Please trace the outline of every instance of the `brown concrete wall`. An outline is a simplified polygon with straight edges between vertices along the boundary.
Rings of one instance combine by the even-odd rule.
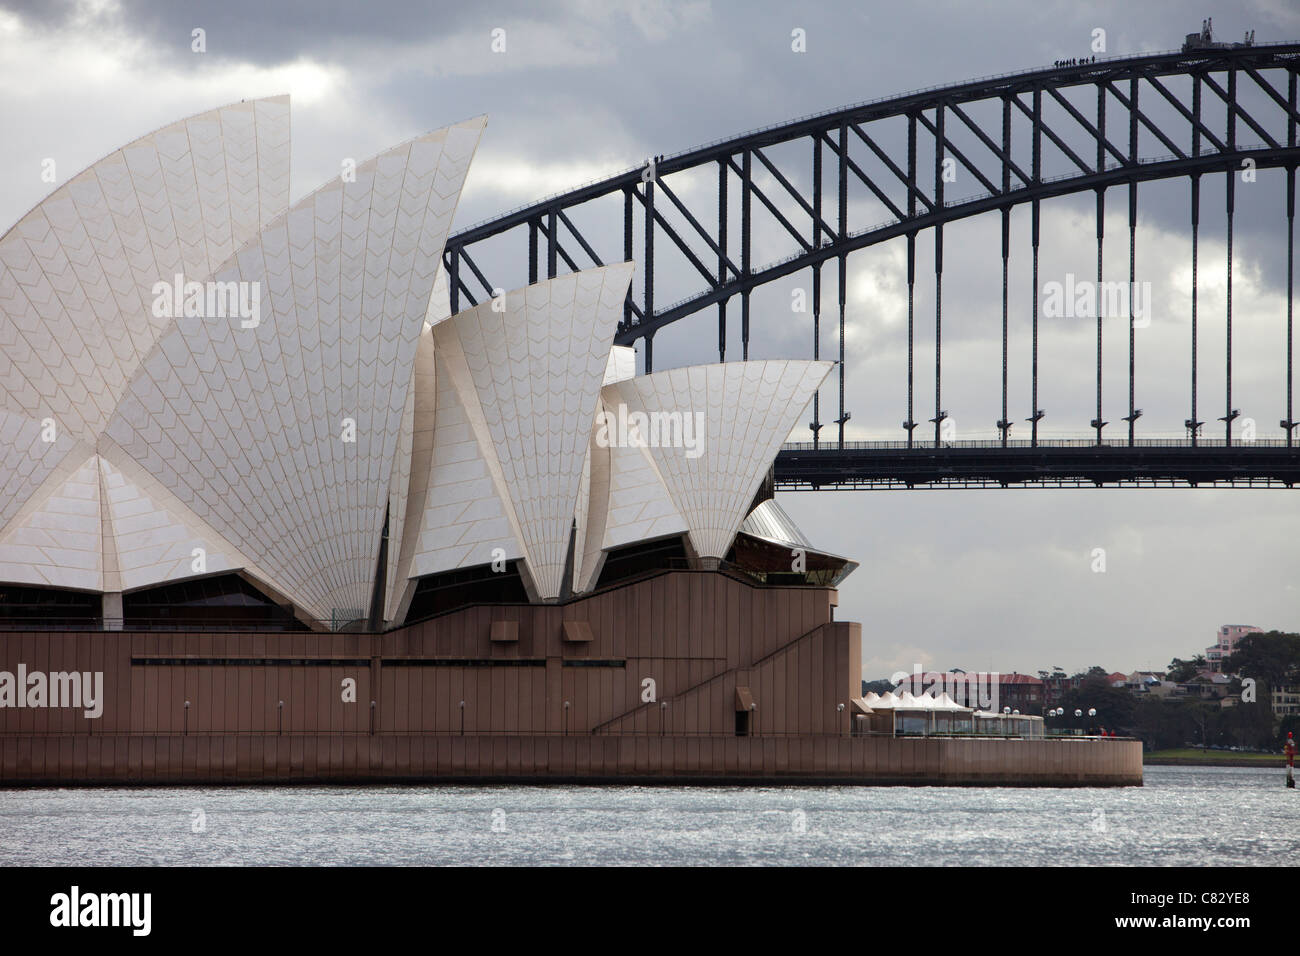
[[[728,732],[734,729],[735,688],[748,687],[758,708],[754,716],[754,730],[760,734],[837,734],[849,730],[851,698],[860,696],[861,650],[861,628],[854,622],[827,623],[799,636],[750,662],[716,672],[693,683],[672,682],[671,691],[656,703],[639,703],[636,709],[599,727],[602,732],[626,733],[658,731],[660,719],[667,733],[706,731]],[[661,706],[666,696],[668,708]]]
[[[92,721],[73,709],[0,708],[0,733],[179,733],[186,729],[184,702],[189,700],[189,733],[370,732],[370,700],[375,700],[375,731],[460,732],[462,699],[465,731],[499,733],[587,732],[629,713],[618,725],[619,732],[659,732],[660,711],[641,702],[642,680],[655,680],[657,702],[669,700],[670,728],[685,733],[732,732],[731,697],[693,695],[676,707],[678,694],[781,649],[829,624],[830,591],[806,588],[758,588],[714,572],[673,572],[564,606],[475,607],[382,635],[143,632],[0,632],[0,669],[15,672],[20,661],[31,671],[103,671],[106,686],[104,715]],[[563,641],[564,620],[587,620],[594,640],[586,644]],[[518,621],[518,643],[491,642],[491,623],[497,620]],[[160,662],[180,659],[247,661],[222,666]],[[355,680],[355,703],[342,701],[342,680]],[[857,693],[845,669],[837,699]],[[783,696],[774,692],[758,704],[777,707]],[[476,666],[442,666],[459,660],[479,661]],[[820,721],[790,729],[823,729]],[[837,634],[852,625],[834,624]]]
[[[935,785],[1082,786],[1141,785],[1142,776],[1141,742],[1134,740],[1044,740],[799,737],[544,735],[219,735],[52,736],[0,737],[0,783],[33,785],[104,784],[188,784],[405,781],[480,782],[497,781],[713,783]]]
[[[833,591],[809,588],[763,588],[717,572],[673,571],[558,606],[497,606],[466,609],[382,635],[125,632],[0,632],[0,671],[101,671],[105,678],[103,716],[87,719],[80,708],[0,708],[0,782],[207,782],[221,780],[554,777],[609,778],[625,772],[664,778],[770,779],[792,773],[899,782],[947,781],[956,766],[970,770],[950,782],[1034,782],[1048,759],[1056,782],[1141,779],[1140,746],[1135,765],[1110,765],[1129,745],[1108,751],[1020,741],[967,741],[951,752],[939,741],[852,740],[838,736],[848,731],[849,699],[860,694],[860,625],[831,621]],[[757,706],[756,739],[734,737],[736,687],[748,687]],[[582,644],[563,640],[565,621],[586,621],[593,639]],[[518,642],[491,642],[493,621],[516,621]],[[642,701],[643,680],[655,681],[655,700]],[[343,680],[355,681],[355,701],[343,700]],[[1015,777],[1006,776],[1002,761],[1015,763]]]

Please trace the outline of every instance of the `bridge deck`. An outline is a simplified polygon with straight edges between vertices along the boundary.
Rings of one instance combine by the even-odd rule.
[[[1232,486],[1237,487],[1291,487],[1300,480],[1300,443],[1288,446],[1284,440],[1235,441],[1230,447],[1221,440],[1200,439],[1195,446],[1189,440],[1140,440],[1098,444],[1093,440],[1008,441],[1004,447],[1000,441],[932,442],[846,442],[842,449],[833,443],[791,443],[782,448],[773,467],[777,490],[823,490],[927,488]]]

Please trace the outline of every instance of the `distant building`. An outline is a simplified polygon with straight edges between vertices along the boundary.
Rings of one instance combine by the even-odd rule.
[[[1228,695],[1231,679],[1225,674],[1208,670],[1200,670],[1191,680],[1177,684],[1179,693],[1203,700],[1220,700]]]
[[[1135,671],[1126,675],[1116,673],[1108,676],[1108,680],[1112,687],[1120,687],[1135,695],[1144,695],[1161,688],[1163,675],[1157,672],[1145,671]],[[1167,694],[1173,691],[1174,685],[1169,684],[1163,692]]]
[[[1044,708],[1044,682],[1037,677],[1013,672],[1009,674],[993,672],[947,673],[929,672],[918,675],[911,675],[899,685],[899,689],[918,695],[932,689],[935,695],[946,690],[959,705],[974,707],[984,706],[976,694],[976,689],[992,691],[996,688],[996,709],[1008,707],[1023,714],[1041,715]],[[959,682],[949,679],[960,676]]]
[[[1271,689],[1270,701],[1274,717],[1290,716],[1300,714],[1300,685],[1292,684]]]
[[[1206,649],[1205,656],[1209,669],[1216,672],[1222,670],[1222,661],[1233,653],[1238,642],[1248,634],[1262,633],[1262,628],[1250,625],[1225,625],[1219,628],[1217,636],[1217,642]]]
[[[1082,675],[1068,676],[1059,671],[1051,674],[1043,679],[1043,706],[1045,710],[1052,709],[1062,704],[1067,693],[1080,687],[1082,680]]]
[[[1127,682],[1138,684],[1145,684],[1162,681],[1165,676],[1163,672],[1137,670],[1127,676]]]

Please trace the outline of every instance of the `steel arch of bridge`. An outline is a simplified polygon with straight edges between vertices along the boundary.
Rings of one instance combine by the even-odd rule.
[[[984,212],[1000,212],[1002,221],[1002,418],[997,422],[1001,448],[1012,448],[1007,400],[1008,282],[1011,209],[1029,204],[1033,286],[1030,448],[1038,445],[1038,258],[1042,199],[1091,191],[1097,195],[1097,281],[1102,281],[1104,202],[1108,188],[1128,185],[1129,282],[1135,281],[1137,199],[1140,182],[1181,177],[1189,179],[1193,259],[1189,444],[1202,445],[1196,380],[1196,276],[1201,176],[1224,173],[1227,199],[1227,345],[1223,451],[1232,448],[1231,262],[1235,173],[1246,163],[1285,170],[1288,262],[1285,447],[1292,448],[1292,271],[1295,204],[1300,43],[1283,43],[1125,57],[1004,75],[904,94],[804,118],[665,157],[471,227],[450,238],[444,256],[453,313],[505,288],[571,271],[639,257],[640,278],[628,296],[616,342],[627,345],[643,339],[645,371],[653,371],[653,334],[675,321],[716,305],[719,359],[726,360],[727,305],[739,296],[742,358],[748,358],[750,293],[758,286],[810,268],[814,357],[821,357],[822,269],[833,262],[838,271],[838,451],[844,452],[845,284],[848,253],[894,238],[906,237],[908,265],[908,381],[905,449],[914,449],[914,300],[917,234],[932,229],[935,245],[935,377],[933,450],[953,446],[941,441],[943,226]],[[576,225],[571,212],[596,199],[622,196],[622,248],[598,253],[596,242]],[[656,251],[667,241],[700,277],[701,291],[664,307],[655,303]],[[526,255],[505,282],[493,283],[475,261],[478,248],[500,236],[526,232]],[[761,207],[794,251],[778,261],[757,266],[752,259],[751,222]],[[694,209],[670,185],[671,174],[712,167],[717,168],[717,203]],[[811,168],[811,187],[802,190],[764,150],[803,141]],[[848,198],[849,187],[869,192],[892,217],[883,223],[853,223]],[[950,200],[945,194],[944,160],[955,163],[985,189],[979,194]],[[880,146],[882,120],[906,120],[907,147],[899,156]],[[1136,449],[1134,326],[1130,318],[1128,446]],[[1102,324],[1097,319],[1097,446],[1104,446],[1102,411]],[[1069,167],[1063,175],[1044,176],[1044,152],[1049,143]],[[1096,107],[1083,110],[1063,92],[1092,87]],[[819,396],[813,408],[813,452],[824,448]],[[970,113],[993,106],[1001,121],[982,125]],[[1161,143],[1162,155],[1139,155],[1143,135]],[[1166,83],[1172,77],[1190,78],[1190,95],[1180,95]],[[728,236],[734,203],[740,204],[740,236]],[[951,137],[958,128],[978,145],[961,148]],[[884,171],[874,176],[863,168],[865,156]],[[1152,118],[1152,102],[1173,118]],[[773,181],[766,188],[754,180],[760,170]],[[1252,95],[1264,105],[1247,107],[1243,96]]]

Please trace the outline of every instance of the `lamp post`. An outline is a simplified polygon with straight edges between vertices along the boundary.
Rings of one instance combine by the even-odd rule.
[[[369,705],[369,721],[370,719],[369,731],[370,735],[375,735],[376,709],[376,701],[372,699]]]
[[[756,714],[757,707],[756,703],[751,703],[751,733],[755,736],[757,736]]]
[[[1089,733],[1095,733],[1096,728],[1095,719],[1097,716],[1097,712],[1096,708],[1091,708],[1088,710],[1089,724]]]
[[[1065,708],[1063,706],[1059,706],[1053,710],[1053,716],[1059,720],[1062,720],[1066,714]],[[1061,726],[1058,724],[1057,734],[1061,733]]]
[[[284,701],[279,699],[277,710],[278,723],[277,728],[277,735],[282,735],[283,713]]]
[[[666,713],[667,701],[662,701],[660,704],[660,710],[661,718],[660,723],[661,737],[665,736]]]
[[[841,702],[837,704],[837,715],[842,714],[845,709],[845,704]],[[836,727],[838,733],[840,725],[839,722],[839,717],[837,716]]]
[[[190,708],[190,700],[184,700],[184,720],[183,735],[188,736],[188,716]]]
[[[465,701],[461,700],[459,703],[459,709],[460,725],[459,732],[460,736],[464,736],[464,723]]]
[[[570,702],[566,700],[563,702],[564,720],[564,735],[568,736],[569,730],[569,722]]]

